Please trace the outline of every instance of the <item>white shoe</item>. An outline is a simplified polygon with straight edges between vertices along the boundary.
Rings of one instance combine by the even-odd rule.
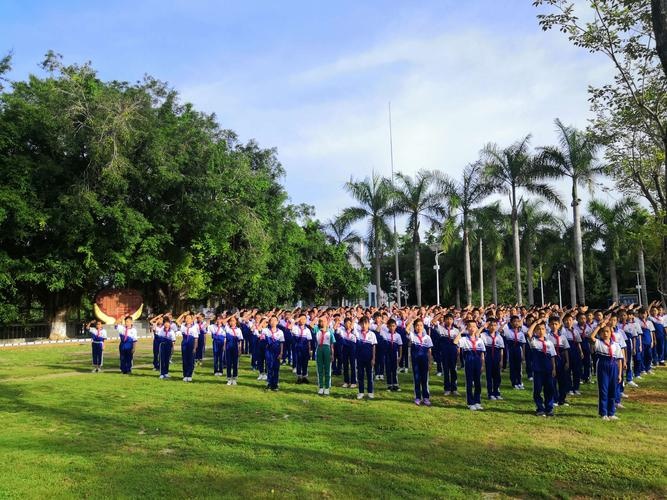
[[[233,379],[232,380],[232,385],[237,385],[237,379],[235,378]]]
[[[574,391],[569,391],[568,394],[569,396],[573,396],[575,395]]]
[[[91,373],[95,373],[99,370],[97,368],[93,368],[91,371]]]
[[[575,392],[576,395],[580,395],[582,394],[581,391],[578,390],[576,391]]]
[[[616,408],[625,408],[623,404],[621,403],[620,403],[616,405]]]
[[[159,378],[161,379],[165,379],[166,378],[165,375],[160,375]]]
[[[368,393],[368,398],[370,399],[374,399],[374,393]]]
[[[475,405],[477,410],[483,410],[483,408],[481,404],[477,404]]]
[[[496,400],[503,400],[503,397],[499,395],[500,396],[496,396]]]
[[[257,378],[258,382],[259,381],[263,380],[263,376],[261,373]]]
[[[348,383],[344,383],[342,386],[342,388],[349,388],[349,384]]]
[[[640,386],[633,381],[629,381],[631,382],[627,382],[627,384],[628,386],[636,388]]]
[[[570,405],[570,404],[566,402],[562,404],[559,406],[565,407],[569,407]]]
[[[608,420],[620,420],[620,417],[619,417],[615,415],[608,417]]]
[[[296,368],[293,368],[292,371],[295,375],[297,372]]]
[[[513,388],[515,390],[520,390],[520,386],[518,385],[514,385]]]
[[[357,399],[359,400],[363,399],[364,395],[363,393],[358,393],[357,395]]]
[[[603,416],[600,418],[604,421],[608,421],[609,419],[609,417],[607,416]]]
[[[533,381],[533,377],[529,377],[528,379],[529,381]]]
[[[626,393],[622,392],[624,393],[621,393],[621,398],[627,398],[629,397]]]
[[[496,400],[496,396],[490,396],[489,399],[492,400]]]
[[[321,388],[318,390],[318,394],[321,395],[325,394],[324,393],[324,389],[322,388]]]
[[[188,377],[188,382],[192,382],[193,380],[193,378],[192,377]]]
[[[444,395],[447,396],[451,395],[451,391],[446,391],[445,390]]]
[[[328,395],[330,394],[330,390],[329,389],[325,389],[324,391],[324,395]]]
[[[231,378],[230,380],[229,378],[226,385],[230,386],[233,385],[232,382]]]
[[[183,381],[186,382],[188,381],[188,378],[187,377],[183,377]]]
[[[477,411],[477,406],[475,405],[470,405],[469,408],[472,411]]]
[[[558,407],[559,405],[556,401],[553,405],[554,407]]]
[[[442,372],[437,372],[436,375],[438,377],[442,377]]]
[[[167,379],[171,378],[170,373],[169,375],[168,373],[164,375],[164,378]]]

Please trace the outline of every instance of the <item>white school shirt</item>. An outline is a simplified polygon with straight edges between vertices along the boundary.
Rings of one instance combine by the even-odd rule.
[[[332,331],[328,329],[324,330],[319,330],[316,334],[316,339],[317,345],[325,345],[332,346],[335,342]]]
[[[456,327],[452,325],[452,326],[449,330],[443,325],[439,325],[438,327],[438,331],[441,337],[453,340],[460,335],[460,330]]]
[[[508,345],[515,341],[515,330],[507,325],[503,329],[503,333],[506,339]],[[526,344],[526,338],[525,333],[527,330],[525,326],[521,326],[517,329],[516,336],[516,341],[520,344]]]
[[[376,336],[374,332],[370,330],[367,331],[365,337],[363,334],[361,330],[361,328],[357,334],[356,335],[358,344],[359,343],[364,343],[368,344],[375,345],[377,344],[377,340]]]
[[[390,343],[392,342],[400,346],[402,346],[403,345],[401,337],[402,336],[395,331],[393,334],[393,338],[392,339],[392,335],[388,330],[381,332],[382,339],[383,338],[386,342]]]
[[[561,330],[564,334],[568,341],[572,344],[577,343],[581,343],[582,341],[581,336],[579,332],[573,328],[571,329],[567,329],[569,328],[563,326]]]
[[[547,339],[551,341],[555,348],[558,341],[558,346],[561,349],[569,349],[570,345],[568,341],[565,333],[561,331],[559,337],[559,341],[553,333],[549,333]]]
[[[345,340],[354,343],[356,343],[357,339],[354,327],[349,331],[343,326],[341,326],[336,330],[339,335]]]
[[[601,339],[597,338],[596,337],[594,347],[594,352],[599,355],[609,357],[609,351],[611,347],[612,358],[616,359],[623,359],[625,357],[619,344],[610,340],[609,346],[604,343]]]
[[[496,349],[504,349],[505,346],[502,335],[498,332],[496,332],[495,337],[495,343],[494,341],[493,336],[488,333],[485,330],[482,334],[481,338],[485,345],[486,350],[490,350],[494,343]]]
[[[90,333],[97,336],[102,338],[107,339],[107,334],[105,329],[103,328],[98,332],[97,328],[90,327],[89,330]],[[103,341],[92,341],[95,343],[100,343]]]
[[[284,342],[285,341],[283,332],[277,326],[275,333],[272,333],[269,327],[267,327],[262,330],[261,334],[263,334],[266,338],[271,337],[276,341],[280,342]]]
[[[136,328],[132,327],[128,329],[126,334],[126,327],[121,325],[119,325],[115,327],[117,331],[121,336],[125,336],[127,334],[128,337],[134,340],[137,340],[137,332]]]
[[[156,332],[155,332],[157,336],[171,340],[175,340],[175,335],[174,331],[169,328],[170,329],[166,332],[163,326],[157,328]]]
[[[643,332],[642,328],[645,328],[654,333],[655,329],[653,322],[651,322],[648,318],[645,322],[639,318],[635,318],[635,323],[636,323],[638,327],[640,332]]]
[[[297,325],[295,325],[291,330],[293,337],[300,338],[302,337],[301,332],[301,327]],[[303,329],[303,338],[305,338],[309,340],[312,340],[312,336],[311,331],[308,326],[304,326]]]
[[[225,331],[227,334],[231,334],[240,340],[243,340],[243,337],[241,328],[237,326],[233,329],[227,325],[226,327],[225,325]]]
[[[208,328],[208,332],[212,335],[218,335],[218,336],[222,335],[226,333],[225,326],[223,325],[219,326],[216,324],[210,324]]]
[[[631,322],[626,322],[626,323],[623,328],[624,328],[625,335],[630,337],[635,338],[641,333],[641,331],[638,324],[634,321]]]
[[[617,343],[623,349],[625,349],[627,345],[626,343],[627,341],[627,337],[623,329],[617,329],[615,328],[612,332],[614,338],[613,342]]]
[[[418,335],[413,332],[409,336],[410,343],[418,345],[427,348],[433,347],[433,343],[431,338],[428,334],[424,332],[421,337],[421,342]]]
[[[182,323],[180,329],[181,333],[185,336],[185,335],[189,335],[194,337],[198,337],[200,330],[199,332],[199,327],[197,323],[195,323],[189,327],[184,323]]]
[[[590,338],[590,335],[593,329],[587,324],[582,327],[577,323],[575,323],[573,327],[573,330],[578,333],[582,341],[586,340]]]
[[[556,353],[554,345],[552,341],[545,337],[543,341],[537,338],[538,337],[533,337],[529,343],[530,347],[534,350],[542,352],[546,349],[546,353],[551,357],[555,357]],[[561,338],[565,338],[564,336]]]
[[[484,341],[480,338],[476,337],[474,341],[473,341],[472,337],[462,337],[459,341],[459,347],[464,351],[470,351],[485,352],[486,350]]]

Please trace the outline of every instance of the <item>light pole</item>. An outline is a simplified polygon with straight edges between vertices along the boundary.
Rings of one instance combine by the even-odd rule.
[[[637,284],[635,288],[637,289],[638,298],[639,302],[639,306],[642,307],[642,286],[640,280],[640,270],[633,270],[632,273],[633,271],[636,275],[637,279]]]
[[[558,276],[558,284],[559,302],[559,306],[562,310],[562,297],[561,280],[560,267],[559,267],[557,272]]]
[[[440,295],[439,274],[439,268],[440,270],[439,261],[439,256],[446,252],[442,251],[437,251],[437,247],[434,248],[435,254],[435,264],[433,268],[436,272],[436,305],[440,306]]]
[[[542,263],[540,263],[540,279],[541,299],[541,305],[544,306],[544,291],[543,278],[542,267]]]

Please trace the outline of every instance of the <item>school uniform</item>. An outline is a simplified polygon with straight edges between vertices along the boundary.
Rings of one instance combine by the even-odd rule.
[[[278,324],[278,328],[282,331],[284,339],[283,348],[283,353],[281,361],[282,364],[287,364],[293,367],[292,346],[292,336],[291,331],[293,327],[293,321],[288,321],[281,319]]]
[[[310,343],[312,340],[311,330],[306,326],[302,327],[298,325],[293,327],[292,334],[294,345],[295,365],[297,377],[299,382],[307,377],[308,373],[309,351]]]
[[[185,381],[190,381],[194,372],[195,362],[195,343],[199,336],[199,326],[195,324],[189,326],[183,323],[180,329],[182,336],[181,346],[182,362],[183,377]]]
[[[598,364],[597,373],[599,396],[599,415],[602,417],[615,415],[616,407],[615,399],[616,387],[618,383],[618,360],[624,358],[620,346],[610,340],[606,342],[596,337],[592,350],[597,354]]]
[[[511,383],[514,388],[523,389],[522,376],[522,359],[523,361],[526,342],[525,331],[525,327],[513,328],[509,325],[505,325],[503,329],[505,343],[506,347],[505,356],[509,365],[510,373],[510,379]]]
[[[161,327],[152,324],[153,337],[152,348],[153,358],[153,362],[152,360],[154,370],[159,370],[159,350],[161,339],[159,335],[158,336],[158,331]]]
[[[125,374],[130,374],[132,370],[134,345],[137,340],[137,332],[135,328],[118,325],[116,328],[120,337],[119,349],[120,367],[121,372]]]
[[[408,341],[408,333],[405,327],[405,323],[402,319],[398,318],[396,319],[397,325],[397,332],[401,337],[402,345],[407,347]],[[408,349],[406,348],[402,350],[401,360],[400,358],[399,363],[399,369],[402,371],[407,373],[409,366],[409,360]]]
[[[626,337],[627,364],[626,371],[626,383],[634,382],[635,376],[641,374],[639,354],[640,348],[640,341],[639,339],[640,331],[635,322],[629,322],[621,323],[624,332]]]
[[[571,388],[570,371],[565,366],[569,359],[570,345],[567,339],[566,332],[560,331],[553,331],[547,336],[554,346],[556,353],[555,361],[556,365],[556,377],[554,381],[554,399],[560,407],[565,404],[567,395]]]
[[[224,325],[213,324],[209,326],[209,332],[212,338],[213,352],[213,371],[215,376],[222,376],[223,371],[225,368],[225,362],[224,349],[226,337],[226,331]]]
[[[170,361],[173,350],[173,345],[175,341],[175,332],[171,328],[167,329],[160,327],[155,331],[159,339],[158,352],[158,368],[160,372],[160,378],[162,379],[169,378],[169,371]]]
[[[581,381],[589,384],[592,370],[591,363],[592,363],[591,348],[589,340],[592,329],[588,324],[582,326],[577,323],[573,326],[573,330],[577,333],[582,340],[581,346],[582,350],[581,376],[580,377]]]
[[[581,373],[582,356],[581,349],[582,339],[577,331],[573,328],[569,329],[563,326],[561,330],[562,333],[566,338],[570,346],[569,351],[569,368],[568,379],[570,382],[570,387],[569,394],[579,393],[581,381]]]
[[[240,348],[239,354],[247,354],[252,352],[250,349],[253,337],[252,329],[249,325],[244,322],[239,322],[237,325],[241,332],[241,336],[243,341]],[[253,366],[251,360],[251,366]]]
[[[448,328],[443,325],[438,326],[439,333],[438,338],[440,362],[443,375],[444,389],[445,392],[457,392],[457,366],[458,346],[453,342],[460,334],[460,330],[453,326]]]
[[[435,362],[436,366],[436,376],[441,376],[443,368],[442,363],[440,352],[440,336],[439,329],[438,325],[431,324],[431,326],[425,328],[426,333],[430,336],[433,344],[432,353],[432,357]]]
[[[489,399],[497,398],[501,397],[500,391],[501,379],[501,370],[503,354],[505,349],[505,344],[502,336],[498,331],[491,334],[486,330],[482,332],[481,338],[484,342],[486,354],[485,355],[485,366],[487,390],[487,395]]]
[[[627,338],[621,326],[622,325],[617,325],[612,332],[611,337],[611,341],[619,346],[623,355],[622,359],[625,363],[627,348]],[[624,391],[623,375],[621,372],[621,382],[616,384],[616,388],[614,397],[616,405],[621,404],[622,395]]]
[[[284,347],[285,341],[284,332],[278,328],[274,329],[266,328],[262,331],[266,339],[266,356],[267,374],[266,372],[267,387],[272,390],[278,390],[279,378],[279,372],[281,364],[280,354],[281,350],[281,343]]]
[[[267,338],[265,333],[266,329],[258,330],[260,329],[255,329],[253,333],[254,339],[253,354],[254,366],[259,372],[258,380],[267,380],[265,365],[266,359]]]
[[[334,333],[335,345],[333,349],[332,372],[332,376],[342,376],[342,360],[341,353],[342,339],[340,333],[340,326],[334,328]]]
[[[341,340],[339,345],[340,347],[339,351],[340,353],[344,383],[344,387],[357,384],[356,365],[356,346],[357,338],[353,330],[348,331],[345,327],[341,326],[337,330]]]
[[[233,328],[228,325],[225,328],[226,337],[225,352],[228,384],[230,385],[235,384],[238,373],[238,364],[240,352],[240,346],[244,340],[242,329],[238,326]]]
[[[556,356],[556,351],[553,343],[546,338],[542,340],[534,336],[529,343],[532,354],[533,384],[533,397],[536,407],[536,412],[540,413],[553,414],[554,392],[554,380],[552,374],[552,358]]]
[[[376,336],[377,341],[376,352],[375,364],[374,368],[375,372],[375,377],[378,381],[384,379],[384,374],[386,351],[386,346],[382,334],[383,332],[388,331],[386,325],[379,326],[381,327],[374,326],[372,329]]]
[[[415,400],[422,400],[426,401],[430,399],[429,382],[429,352],[433,346],[432,338],[425,332],[419,335],[413,332],[409,337],[410,343],[411,358],[413,369],[413,376]]]
[[[100,368],[103,364],[103,357],[104,343],[107,339],[107,334],[105,329],[99,329],[90,327],[89,330],[89,334],[91,335],[92,355],[92,363],[96,370]]]
[[[399,352],[403,343],[400,335],[396,331],[392,333],[388,330],[381,333],[383,340],[386,346],[385,361],[385,369],[387,385],[390,390],[399,390],[399,385],[397,376],[398,370]]]
[[[477,405],[481,405],[481,380],[482,358],[486,348],[483,340],[477,337],[468,337],[461,337],[459,341],[459,346],[464,363],[464,367],[466,379],[466,391],[467,403],[469,407],[473,407]]]
[[[641,368],[642,374],[648,372],[652,369],[653,351],[652,352],[653,344],[653,333],[655,330],[653,323],[649,320],[642,320],[638,318],[635,321],[641,331],[641,343],[642,347]]]
[[[199,330],[197,346],[195,354],[195,361],[201,363],[203,360],[205,354],[206,342],[206,335],[208,331],[208,325],[203,321],[199,321],[195,324],[198,326]]]
[[[332,355],[333,347],[335,343],[335,337],[332,329],[326,329],[324,330],[320,330],[315,334],[316,346],[316,363],[318,382],[318,388],[329,390],[331,386]]]
[[[373,394],[373,368],[372,364],[373,356],[373,349],[377,344],[377,340],[374,332],[360,330],[356,335],[357,340],[356,345],[357,376],[358,380],[358,393],[363,395],[366,386],[369,394]],[[366,381],[367,386],[364,385]]]
[[[655,334],[655,349],[653,362],[654,366],[660,364],[658,365],[665,366],[666,340],[666,334],[665,323],[666,317],[662,315],[657,316],[649,316],[649,320],[653,323]]]

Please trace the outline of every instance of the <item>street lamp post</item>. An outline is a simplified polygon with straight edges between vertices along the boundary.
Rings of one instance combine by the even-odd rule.
[[[435,258],[435,263],[434,267],[433,267],[436,272],[436,302],[439,307],[440,303],[440,292],[439,275],[439,271],[440,267],[439,264],[439,256],[444,253],[446,252],[443,251],[439,251],[439,253],[436,249]]]
[[[558,284],[559,302],[559,306],[562,310],[562,295],[561,282],[560,267],[557,272],[558,276]]]

